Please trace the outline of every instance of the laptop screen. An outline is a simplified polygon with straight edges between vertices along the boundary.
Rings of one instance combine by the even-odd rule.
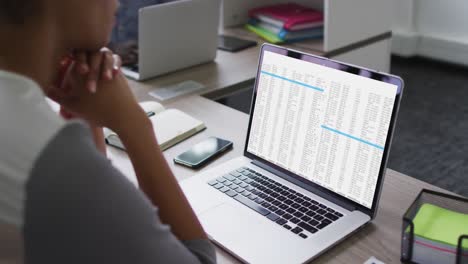
[[[262,55],[257,82],[247,148],[248,152],[329,190],[370,209],[372,206],[382,165],[393,112],[399,89],[398,85],[371,78],[373,72],[365,70],[359,73],[358,68],[327,60],[325,62],[334,63],[336,67],[325,66],[313,62],[314,58],[319,62],[321,58],[296,53],[296,57],[265,50]],[[347,66],[351,71],[345,71]]]

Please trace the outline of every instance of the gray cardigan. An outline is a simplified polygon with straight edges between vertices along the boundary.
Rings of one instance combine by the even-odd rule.
[[[158,217],[158,211],[141,191],[136,188],[96,150],[90,131],[86,126],[78,122],[71,122],[64,126],[48,144],[34,164],[26,189],[27,197],[25,204],[23,232],[26,263],[75,263],[79,264],[126,263],[152,264],[157,263],[215,263],[216,259],[213,246],[208,240],[180,241],[171,233],[170,226],[163,224]]]

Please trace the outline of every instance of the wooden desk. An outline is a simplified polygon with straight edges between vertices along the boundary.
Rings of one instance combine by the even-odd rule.
[[[200,96],[191,96],[174,102],[170,104],[165,105],[166,108],[176,108],[190,114],[192,116],[205,122],[207,129],[164,151],[164,154],[174,174],[178,180],[182,180],[208,168],[222,163],[228,160],[242,155],[245,143],[245,138],[247,131],[248,115]],[[206,167],[196,171],[173,163],[173,158],[179,154],[187,150],[196,143],[208,138],[210,136],[218,136],[233,141],[234,143],[233,149],[226,153]],[[115,166],[119,169],[134,182],[136,181],[132,166],[125,152],[108,146],[108,152]]]
[[[357,233],[316,259],[314,263],[362,263],[370,257],[375,256],[386,263],[400,263],[400,234],[403,214],[410,205],[422,188],[431,189],[441,191],[441,189],[389,169],[388,168],[385,180],[377,218],[373,222]],[[178,180],[182,180],[194,175],[198,172],[172,163],[173,157],[190,148],[193,144],[213,135],[228,139],[234,142],[233,150],[219,158],[204,169],[220,164],[243,153],[248,122],[248,115],[205,98],[198,96],[190,96],[172,103],[165,106],[180,109],[206,122],[207,129],[201,133],[165,151],[165,156]],[[133,180],[135,177],[129,161],[124,152],[111,148],[110,153],[115,165]],[[217,249],[219,263],[236,263],[240,262],[221,249]]]
[[[180,83],[184,81],[191,80],[198,82],[205,85],[206,89],[196,92],[197,95],[202,95],[214,99],[219,98],[238,91],[239,85],[253,80],[256,76],[260,46],[256,46],[237,53],[233,53],[222,51],[218,51],[216,60],[215,61],[179,71],[169,74],[144,82],[129,81],[138,98],[142,100],[158,100],[148,95],[149,91],[161,89],[171,85]],[[180,97],[163,102],[169,104],[180,99]]]
[[[237,53],[232,53],[219,50],[216,58],[214,62],[207,63],[172,73],[147,81],[143,83],[131,81],[131,84],[139,98],[152,98],[147,95],[149,90],[156,90],[185,81],[192,80],[201,83],[207,87],[196,94],[209,95],[210,98],[218,97],[235,91],[238,84],[255,78],[257,69],[260,46],[256,46]],[[175,98],[173,101],[181,98]],[[157,100],[153,98],[152,100]]]

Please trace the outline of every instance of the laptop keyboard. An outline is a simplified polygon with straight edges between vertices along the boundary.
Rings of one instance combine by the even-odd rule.
[[[265,176],[249,168],[243,167],[223,176],[209,182],[208,184],[274,222],[304,239],[329,225],[344,215],[332,209]]]

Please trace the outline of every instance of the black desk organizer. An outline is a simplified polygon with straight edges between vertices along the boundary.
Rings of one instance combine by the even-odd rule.
[[[424,189],[423,189],[409,208],[403,217],[403,221],[401,239],[401,260],[403,263],[416,264],[425,264],[414,262],[413,250],[414,242],[414,225],[412,221],[422,205],[428,203],[454,211],[461,213],[468,214],[468,199]],[[462,245],[468,246],[468,234],[462,234],[458,240],[457,250],[454,262],[448,264],[468,264],[468,250],[466,249],[462,250]],[[409,229],[409,233],[404,231]]]

